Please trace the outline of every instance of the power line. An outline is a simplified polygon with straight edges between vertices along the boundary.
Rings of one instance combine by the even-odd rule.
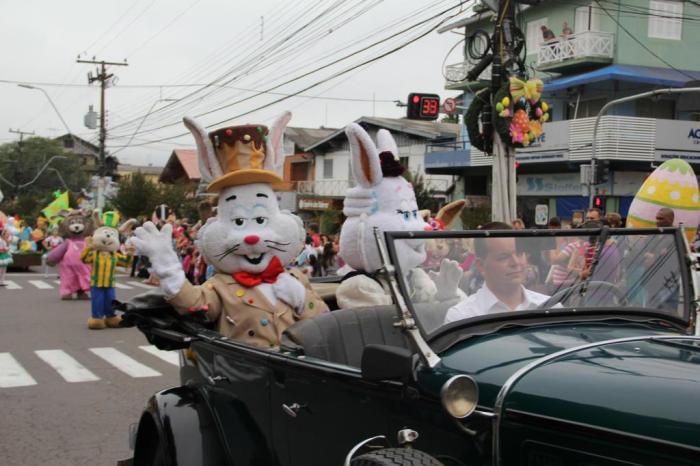
[[[290,79],[267,89],[264,92],[270,92],[330,67],[368,50],[389,40],[414,29],[436,18],[457,7],[458,6],[452,6],[437,14],[424,20],[422,20],[395,33],[386,38],[374,42],[369,45],[350,53],[319,67]],[[263,94],[260,92],[252,95],[213,109],[194,115],[194,117],[199,118],[249,100]],[[181,124],[179,121],[141,131],[140,134],[170,127]],[[279,101],[295,96],[309,89],[307,88],[284,97]],[[364,62],[360,65],[367,63],[368,62]],[[387,55],[379,55],[382,57]],[[407,42],[404,46],[409,44]]]
[[[687,77],[691,80],[695,80],[697,78],[695,76],[691,75],[684,71],[677,68],[669,62],[657,54],[643,43],[613,16],[606,8],[602,6],[598,0],[595,0],[595,2],[606,14],[610,18],[631,38],[639,45],[652,55],[672,69],[682,74]]]
[[[353,66],[315,83],[310,85],[296,93],[289,96],[282,97],[274,101],[260,106],[253,109],[211,124],[210,126],[220,125],[270,106],[288,99],[293,96],[309,90],[331,80],[354,70],[356,66]],[[377,61],[400,50],[424,37],[438,28],[446,21],[454,17],[454,15],[440,20],[436,25],[432,26],[425,31],[384,53],[364,61],[357,66],[363,66]],[[188,131],[180,134],[134,145],[132,146],[141,146],[173,139],[189,134]],[[433,19],[442,15],[457,7],[462,5],[454,5],[429,19]],[[425,23],[425,20],[411,27],[416,27]]]

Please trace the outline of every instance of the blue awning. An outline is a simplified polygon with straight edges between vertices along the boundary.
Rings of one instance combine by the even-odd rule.
[[[584,84],[610,80],[627,81],[669,87],[684,87],[689,81],[696,80],[700,80],[700,72],[696,71],[678,71],[668,68],[628,65],[612,65],[588,72],[556,79],[546,83],[544,88],[545,92],[550,92]]]

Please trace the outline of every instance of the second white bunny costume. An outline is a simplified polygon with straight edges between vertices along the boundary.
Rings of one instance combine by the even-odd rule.
[[[345,131],[349,141],[351,154],[351,173],[358,186],[349,189],[346,194],[343,213],[347,217],[341,228],[340,239],[340,255],[346,263],[359,272],[343,280],[336,292],[337,304],[342,308],[388,304],[393,302],[385,282],[375,275],[382,266],[373,231],[375,227],[382,231],[416,231],[431,230],[430,226],[420,217],[413,187],[401,174],[403,170],[398,158],[398,149],[392,135],[385,129],[378,130],[376,146],[363,127],[353,123],[347,127]],[[402,271],[411,271],[410,284],[413,292],[424,301],[434,298],[449,299],[458,296],[458,284],[462,274],[456,261],[444,261],[439,272],[440,280],[434,280],[418,266],[426,260],[424,241],[402,241],[395,243]]]

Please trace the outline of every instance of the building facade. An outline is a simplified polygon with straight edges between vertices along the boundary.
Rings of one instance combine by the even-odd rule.
[[[525,37],[525,60],[530,77],[539,77],[545,81],[543,98],[550,104],[554,121],[544,125],[545,133],[533,146],[516,150],[518,213],[531,225],[536,205],[547,204],[550,216],[570,218],[574,211],[584,209],[588,204],[588,187],[581,183],[580,167],[593,159],[610,161],[609,182],[592,188],[602,198],[605,209],[625,215],[635,193],[646,177],[658,164],[670,158],[682,158],[700,170],[700,94],[672,94],[632,101],[612,107],[602,118],[599,126],[596,153],[592,154],[592,139],[596,115],[608,101],[652,90],[693,86],[700,77],[700,61],[695,59],[700,41],[700,6],[691,2],[664,0],[611,1],[601,2],[567,2],[547,1],[519,10],[517,21]],[[454,148],[430,146],[426,158],[427,173],[458,174],[463,179],[459,186],[465,195],[490,195],[491,157],[471,147],[464,136]],[[493,31],[492,12],[485,9],[444,27],[441,31],[462,30],[465,35],[464,60],[445,66],[446,88],[463,90],[465,102],[470,100],[473,90],[489,85],[490,76],[488,68],[477,80],[469,82],[464,78],[477,61],[468,52],[479,31]],[[544,30],[550,31],[548,40],[544,40]]]

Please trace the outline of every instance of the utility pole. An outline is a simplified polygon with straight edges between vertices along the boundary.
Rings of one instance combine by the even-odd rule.
[[[105,162],[106,158],[106,136],[107,132],[106,127],[105,94],[108,80],[115,75],[107,72],[107,66],[128,66],[127,62],[111,62],[95,60],[93,56],[93,60],[82,60],[78,59],[77,63],[93,64],[100,65],[96,72],[96,76],[93,76],[91,72],[88,73],[88,83],[91,84],[96,81],[100,82],[101,91],[100,98],[100,121],[99,144],[99,155],[98,172],[99,180],[97,188],[97,208],[101,210],[104,203],[103,194],[106,181],[103,179],[107,174]]]
[[[10,133],[19,134],[19,138],[17,153],[18,151],[17,157],[14,162],[14,176],[13,180],[15,184],[12,197],[15,198],[18,196],[19,192],[20,162],[21,162],[22,154],[23,139],[26,134],[32,136],[36,134],[32,131],[33,132],[26,132],[19,130],[14,130],[10,128],[9,131]]]

